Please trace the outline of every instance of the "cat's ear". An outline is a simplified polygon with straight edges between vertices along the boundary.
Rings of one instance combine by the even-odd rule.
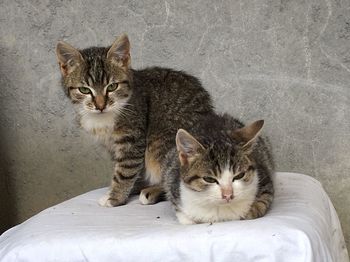
[[[250,148],[254,143],[254,142],[259,135],[262,129],[264,124],[264,120],[258,120],[251,124],[239,129],[236,129],[231,132],[231,136],[235,139],[243,143],[243,148]]]
[[[62,41],[58,41],[56,48],[56,53],[61,72],[63,76],[66,76],[72,72],[84,61],[82,56],[80,52],[69,44]]]
[[[130,53],[130,43],[127,35],[124,33],[116,39],[110,48],[107,54],[107,59],[116,64],[120,67],[127,68],[129,68],[131,62]]]
[[[187,165],[191,163],[197,156],[203,152],[205,148],[192,136],[186,131],[182,129],[179,129],[176,136],[176,144],[179,156],[179,158],[181,165]]]

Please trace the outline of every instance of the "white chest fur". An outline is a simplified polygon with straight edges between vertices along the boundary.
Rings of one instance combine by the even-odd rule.
[[[89,113],[81,116],[81,120],[80,121],[81,125],[87,132],[92,134],[110,150],[112,149],[113,145],[113,143],[111,143],[111,138],[114,130],[115,122],[115,114],[112,112],[108,112],[103,114],[95,113]]]
[[[81,120],[80,122],[82,127],[87,131],[92,133],[96,133],[98,131],[104,131],[108,132],[108,131],[112,132],[114,127],[115,121],[114,117],[115,117],[114,113],[113,112],[110,112],[106,113],[90,113],[82,115]]]
[[[233,220],[237,220],[246,215],[255,199],[256,193],[257,191],[258,179],[256,175],[252,182],[248,186],[243,188],[238,182],[233,183],[233,187],[235,196],[233,200],[226,204],[221,198],[221,192],[215,188],[201,192],[194,191],[188,188],[181,182],[180,188],[181,202],[181,210],[187,218],[195,222],[200,222],[204,223],[209,222],[215,222]],[[188,219],[183,222],[188,225]],[[182,223],[179,216],[178,214],[179,222]]]

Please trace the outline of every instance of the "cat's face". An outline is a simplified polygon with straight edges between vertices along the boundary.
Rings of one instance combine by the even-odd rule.
[[[218,204],[227,204],[234,200],[234,201],[247,200],[248,197],[251,198],[251,192],[256,192],[257,177],[255,165],[248,158],[239,160],[235,163],[236,158],[235,153],[230,151],[228,148],[227,151],[228,155],[226,159],[218,159],[215,157],[209,157],[217,152],[205,152],[203,157],[199,157],[193,165],[186,171],[182,173],[182,179],[186,187],[198,192],[198,196],[200,195],[203,202],[203,198],[207,203]],[[235,152],[238,154],[241,152]]]
[[[63,42],[58,43],[56,50],[65,89],[72,101],[77,107],[78,111],[82,116],[93,115],[104,117],[108,114],[120,113],[132,95],[131,79],[130,74],[128,69],[130,64],[130,55],[129,53],[130,47],[128,39],[126,35],[121,35],[113,44],[110,48],[90,48],[80,51],[69,45]]]
[[[232,201],[242,201],[250,199],[255,196],[258,182],[258,178],[255,164],[250,155],[252,145],[256,137],[262,126],[261,122],[258,121],[249,126],[233,132],[243,132],[247,133],[245,129],[255,129],[255,131],[244,138],[240,136],[239,141],[227,139],[224,143],[213,144],[208,149],[201,145],[197,140],[184,130],[179,130],[177,137],[177,145],[181,166],[181,178],[184,186],[196,192],[201,201],[205,201],[212,204],[226,204]],[[232,135],[237,137],[238,133]]]

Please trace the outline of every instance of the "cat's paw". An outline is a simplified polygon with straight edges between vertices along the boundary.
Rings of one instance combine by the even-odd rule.
[[[180,211],[176,212],[176,215],[180,224],[187,225],[197,224],[195,222],[182,212],[178,212]]]
[[[113,207],[113,206],[109,200],[109,194],[107,194],[103,196],[98,200],[99,205],[105,207]]]
[[[140,192],[139,199],[140,202],[144,205],[150,205],[154,204],[158,202],[162,199],[162,194],[163,192],[161,187],[157,186],[153,186],[144,189]]]
[[[106,194],[98,200],[99,205],[105,207],[113,207],[121,205],[124,205],[126,201],[125,200],[123,201],[117,199],[111,198],[109,193]]]
[[[139,201],[144,205],[149,205],[150,203],[150,201],[147,197],[147,193],[146,193],[143,191],[142,190],[139,196]]]

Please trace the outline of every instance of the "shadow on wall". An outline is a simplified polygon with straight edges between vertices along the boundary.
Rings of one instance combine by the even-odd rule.
[[[1,157],[0,168],[0,181],[1,179],[0,188],[0,234],[2,233],[13,225],[14,225],[14,210],[12,209],[14,206],[13,200],[11,196],[10,195],[10,188],[8,178],[7,176],[8,172],[8,167],[6,163],[7,162],[5,158],[6,158],[5,154],[3,153],[3,156]],[[3,150],[4,148],[2,144],[0,147],[1,152],[6,152],[6,151]],[[2,140],[3,137],[0,133],[0,139]]]
[[[6,153],[7,152],[5,142],[6,138],[5,138],[3,125],[1,123],[0,132],[0,150],[1,154],[0,165],[0,220],[0,234],[15,224],[15,209],[14,211],[15,205],[13,195],[11,192],[11,182],[9,177],[10,171],[10,161]],[[2,98],[0,99],[0,103],[3,104]],[[3,121],[0,122],[3,123]]]
[[[8,110],[9,104],[6,100],[6,94],[9,94],[4,90],[0,94],[0,104],[2,108],[0,116],[0,234],[15,224],[15,214],[16,204],[14,198],[13,189],[10,177],[10,173],[11,160],[9,155],[7,154],[9,146],[9,140],[6,136],[9,132],[5,130],[11,128],[11,121],[9,117]],[[6,65],[3,60],[3,55],[5,51],[2,47],[0,53],[0,85],[4,88],[8,85],[7,81],[6,70]]]

